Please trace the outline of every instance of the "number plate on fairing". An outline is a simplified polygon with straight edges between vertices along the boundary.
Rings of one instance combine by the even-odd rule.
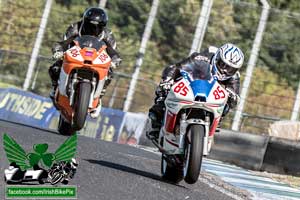
[[[194,96],[191,87],[189,86],[189,82],[184,79],[182,79],[174,84],[171,89],[172,94],[178,99],[181,100],[194,101]]]
[[[105,64],[111,61],[111,60],[110,56],[105,52],[107,51],[102,51],[98,56],[93,62],[95,64]]]
[[[83,59],[80,53],[80,48],[76,46],[73,47],[68,50],[67,51],[67,56],[72,58],[73,59],[77,60],[81,62],[83,62]]]
[[[208,97],[208,101],[206,102],[213,103],[217,103],[219,104],[224,102],[227,101],[228,93],[220,84],[216,82],[213,87]]]

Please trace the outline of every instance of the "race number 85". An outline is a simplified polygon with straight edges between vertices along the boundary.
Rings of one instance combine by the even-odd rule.
[[[225,93],[224,92],[220,87],[219,85],[213,92],[213,94],[216,100],[220,99],[225,98]]]
[[[186,96],[189,90],[188,89],[185,85],[184,82],[180,82],[174,89],[175,94],[176,93],[179,93],[181,95]]]

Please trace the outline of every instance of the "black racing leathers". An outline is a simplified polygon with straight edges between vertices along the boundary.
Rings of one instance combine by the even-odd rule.
[[[86,35],[84,29],[81,28],[82,21],[80,21],[70,25],[67,29],[64,35],[64,40],[56,43],[54,45],[52,48],[52,52],[53,54],[58,51],[62,51],[63,52],[70,48],[73,44],[73,41],[77,36],[82,35]],[[119,54],[116,50],[116,42],[113,34],[109,29],[105,28],[104,28],[102,32],[97,37],[105,42],[107,46],[107,52],[112,59],[113,62],[118,61],[114,64],[119,65],[121,60]],[[57,85],[57,83],[59,76],[60,69],[62,65],[62,60],[57,60],[49,69],[49,74],[52,80],[52,85]]]
[[[161,82],[157,88],[155,94],[156,92],[155,104],[150,108],[149,112],[149,116],[152,122],[152,128],[157,128],[161,126],[165,108],[164,101],[168,93],[165,88],[161,86],[166,84],[166,82],[170,82],[171,80],[175,80],[181,76],[180,69],[184,70],[189,68],[194,67],[208,68],[213,75],[211,63],[214,53],[210,53],[207,51],[199,53],[195,52],[190,56],[175,64],[167,67],[163,70],[162,74],[162,78]],[[238,102],[239,96],[240,82],[240,76],[238,72],[235,75],[224,81],[217,81],[227,89],[229,89],[237,95],[238,97],[234,96],[229,96],[228,102],[224,109],[223,116],[225,116],[228,112],[228,111],[236,106]]]
[[[66,33],[64,35],[64,40],[60,42],[55,43],[52,49],[52,53],[54,53],[57,51],[66,51],[70,46],[75,38],[80,35],[88,35],[84,33],[84,29],[81,29],[81,25],[82,21],[80,21],[70,25],[67,29]],[[107,50],[110,57],[119,56],[119,55],[116,50],[116,43],[115,38],[113,34],[109,29],[105,28],[104,28],[101,34],[97,36],[97,37],[105,42],[107,46]]]
[[[190,56],[174,65],[169,66],[164,69],[162,75],[162,82],[163,82],[168,79],[172,78],[174,80],[180,76],[179,70],[181,69],[185,69],[187,67],[199,67],[205,65],[209,68],[211,68],[211,61],[214,54],[210,53],[199,53],[195,52]],[[240,92],[240,76],[238,71],[235,75],[224,81],[217,81],[227,89],[229,89],[239,96]],[[238,98],[229,98],[227,103],[231,109],[235,107],[236,106],[238,102]]]

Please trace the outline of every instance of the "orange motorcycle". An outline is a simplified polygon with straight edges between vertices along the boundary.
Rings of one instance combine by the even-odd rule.
[[[63,64],[60,74],[59,81],[59,85],[56,91],[54,102],[60,112],[58,129],[59,133],[66,135],[70,135],[75,133],[75,131],[82,129],[85,123],[87,114],[90,114],[94,119],[99,115],[101,107],[101,93],[103,89],[106,79],[107,81],[109,69],[111,65],[111,59],[106,50],[107,47],[105,42],[93,36],[84,36],[79,36],[73,40],[74,45],[64,53]]]

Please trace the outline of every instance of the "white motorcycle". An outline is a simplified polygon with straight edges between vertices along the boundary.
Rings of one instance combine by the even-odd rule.
[[[202,157],[208,155],[210,151],[215,131],[220,120],[229,95],[228,91],[220,85],[207,68],[199,68],[191,68],[185,71],[181,70],[181,79],[176,81],[170,90],[165,101],[166,108],[162,128],[161,128],[158,141],[147,133],[146,134],[158,148],[162,154],[161,163],[161,172],[164,179],[178,184],[183,178],[187,183],[192,184],[196,182],[199,176],[202,162]]]

